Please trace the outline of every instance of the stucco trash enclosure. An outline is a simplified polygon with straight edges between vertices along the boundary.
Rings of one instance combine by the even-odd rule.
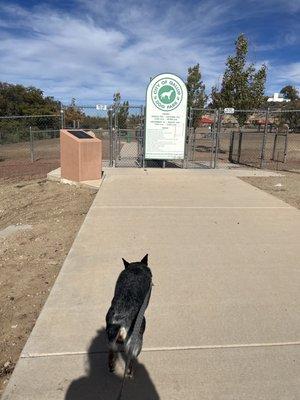
[[[61,176],[62,178],[78,182],[92,180],[97,180],[101,178],[102,172],[102,143],[100,139],[96,138],[94,134],[89,131],[69,129],[60,129],[60,148],[61,170]]]

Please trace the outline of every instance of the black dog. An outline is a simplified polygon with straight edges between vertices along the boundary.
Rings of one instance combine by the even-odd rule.
[[[109,343],[109,355],[108,362],[110,371],[114,372],[118,352],[124,352],[128,354],[132,333],[137,316],[142,305],[152,285],[152,274],[150,268],[148,268],[148,254],[139,262],[130,263],[123,259],[125,268],[120,274],[116,284],[115,291],[111,306],[106,316],[106,331]],[[144,316],[137,340],[134,345],[133,352],[133,357],[137,358],[141,351],[144,333],[146,325],[146,321]],[[132,376],[132,362],[130,362],[126,375]]]

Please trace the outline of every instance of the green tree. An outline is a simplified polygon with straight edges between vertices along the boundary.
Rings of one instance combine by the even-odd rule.
[[[121,129],[126,129],[127,127],[127,122],[129,114],[129,103],[128,101],[124,101],[122,105],[121,102],[121,96],[120,92],[116,92],[113,96],[114,106],[117,117],[118,124],[118,128]]]
[[[199,63],[194,66],[188,68],[187,82],[186,83],[188,95],[188,99],[187,101],[188,107],[200,108],[204,108],[207,97],[205,93],[205,86],[201,79],[201,73]]]
[[[4,82],[0,82],[0,116],[43,116],[34,118],[18,118],[2,119],[0,122],[0,143],[17,142],[23,140],[28,140],[29,136],[29,127],[36,130],[42,130],[51,129],[55,130],[59,129],[59,117],[55,118],[51,117],[45,117],[45,115],[59,115],[61,106],[60,102],[51,97],[44,95],[43,91],[32,86],[28,87],[18,84],[12,84]]]
[[[280,93],[283,94],[285,99],[288,99],[292,101],[295,101],[299,99],[299,93],[296,87],[295,87],[291,85],[287,85],[281,89]]]
[[[122,105],[120,105],[118,113],[118,127],[121,129],[126,129],[127,127],[127,123],[129,112],[129,103],[128,101],[124,101]]]
[[[113,96],[113,101],[115,106],[119,106],[120,104],[121,99],[121,95],[120,92],[115,92]]]
[[[300,109],[300,100],[299,98],[284,104],[281,110],[281,119],[283,122],[288,124],[290,130],[294,131],[298,131],[300,126],[300,111],[296,111]],[[288,112],[284,112],[287,111],[288,109]]]
[[[260,108],[265,102],[265,94],[264,96],[266,77],[266,66],[264,65],[259,69],[257,71],[252,63],[248,64],[247,62],[248,46],[248,39],[242,34],[238,36],[238,37],[235,43],[235,55],[228,57],[220,91],[217,87],[212,87],[212,106],[215,108],[220,108],[231,107],[242,110]],[[240,112],[235,115],[241,128],[244,124],[247,117],[247,113]]]
[[[72,98],[70,105],[67,106],[64,110],[65,126],[68,127],[74,128],[78,128],[83,121],[85,117],[85,115],[83,111],[76,105],[76,99]]]
[[[5,82],[0,82],[0,115],[2,116],[45,115],[59,114],[61,103],[53,98],[54,97],[44,96],[43,91],[32,86],[28,87],[21,85],[10,84]]]
[[[201,79],[201,73],[199,63],[191,67],[188,68],[188,72],[186,85],[187,87],[188,97],[187,102],[188,108],[200,109],[204,108],[207,97],[205,93],[205,86]],[[202,114],[202,112],[198,110],[194,110],[192,115],[192,120],[191,122],[193,127],[196,128],[198,123],[199,118]]]

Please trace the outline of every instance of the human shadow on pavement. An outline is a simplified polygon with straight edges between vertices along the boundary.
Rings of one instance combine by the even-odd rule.
[[[99,349],[103,349],[107,348],[106,333],[104,329],[98,331],[97,336],[92,341],[88,351],[88,370],[86,376],[81,377],[73,381],[68,388],[65,398],[65,400],[116,400],[118,396],[122,383],[122,377],[108,371],[107,356],[106,352],[99,352]],[[143,364],[135,362],[134,367],[134,379],[126,379],[122,400],[160,400],[159,396],[151,379]]]

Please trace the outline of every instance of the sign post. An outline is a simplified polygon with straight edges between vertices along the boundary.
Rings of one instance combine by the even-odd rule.
[[[184,159],[185,138],[186,134],[187,104],[187,91],[186,86],[182,79],[173,74],[164,73],[159,75],[152,79],[148,86],[146,96],[146,118],[145,141],[145,159],[154,159],[165,160]]]

